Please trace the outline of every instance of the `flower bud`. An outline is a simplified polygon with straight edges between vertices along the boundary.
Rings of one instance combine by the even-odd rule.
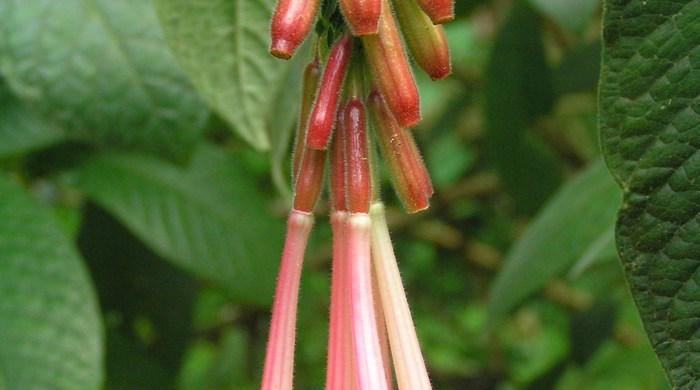
[[[420,8],[415,0],[394,0],[394,6],[400,27],[410,52],[416,63],[434,80],[443,78],[451,74],[450,54],[443,27],[439,25],[434,25],[430,19]]]
[[[312,62],[306,66],[302,83],[302,92],[300,114],[296,135],[295,144],[293,155],[292,174],[295,183],[298,174],[300,165],[305,147],[305,132],[307,127],[309,115],[318,85],[318,81],[320,77],[320,72],[317,55]]]
[[[341,10],[346,20],[352,31],[353,35],[358,36],[368,35],[377,33],[379,19],[381,11],[381,0],[339,0]]]
[[[442,24],[451,21],[454,17],[454,0],[417,0],[420,7],[430,18],[434,24]]]
[[[378,34],[362,37],[367,57],[372,67],[375,80],[390,109],[401,126],[408,127],[413,125],[420,120],[420,105],[418,91],[405,55],[400,35],[394,20],[388,0],[382,0],[382,12],[380,18]]]
[[[322,186],[326,154],[325,150],[317,150],[307,147],[304,151],[300,168],[295,185],[294,202],[293,206],[294,210],[310,213],[312,212],[319,195]]]
[[[345,128],[347,191],[347,202],[348,208],[351,213],[368,213],[369,209],[371,194],[371,182],[367,143],[366,123],[365,116],[366,116],[365,107],[361,100],[357,99],[350,99],[343,111],[342,117],[343,125]]]
[[[345,132],[344,121],[337,119],[336,126],[331,144],[330,169],[330,193],[332,210],[337,211],[347,211],[346,194],[346,182],[347,178],[346,174],[345,141]],[[344,110],[341,106],[338,111],[339,116]]]
[[[283,59],[289,59],[308,34],[316,18],[317,11],[321,0],[279,0],[277,4],[272,18],[271,27],[271,44],[270,53],[276,57]]]
[[[325,149],[328,143],[334,119],[339,96],[352,51],[352,38],[349,33],[345,33],[332,47],[323,74],[313,109],[309,119],[306,142],[307,146],[316,149]]]
[[[408,128],[404,130],[408,133],[410,137],[407,143],[409,147],[412,154],[412,161],[416,162],[416,174],[418,174],[424,190],[428,197],[431,197],[434,192],[429,174],[417,145]]]
[[[374,87],[370,93],[368,105],[374,121],[383,156],[387,163],[394,188],[407,211],[411,213],[426,209],[429,205],[429,199],[432,194],[432,186],[427,171],[419,154],[413,138],[409,130],[399,126],[391,114],[378,91]]]

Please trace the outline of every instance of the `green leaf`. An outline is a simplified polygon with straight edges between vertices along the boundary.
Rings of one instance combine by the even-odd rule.
[[[542,12],[552,18],[556,23],[576,33],[583,33],[583,31],[591,21],[600,4],[599,0],[529,0],[531,4]]]
[[[585,252],[580,255],[575,263],[571,268],[568,275],[568,278],[575,279],[594,265],[605,260],[617,260],[617,250],[614,237],[614,224],[611,224],[608,230],[601,232],[599,236],[592,242]]]
[[[560,189],[545,206],[518,240],[508,254],[501,269],[492,286],[490,294],[489,317],[491,321],[497,321],[518,305],[527,296],[537,291],[553,278],[561,274],[570,267],[582,256],[598,244],[601,236],[613,226],[616,211],[620,204],[621,192],[609,175],[602,160],[598,160],[577,177]]]
[[[35,201],[5,175],[0,175],[0,297],[0,374],[7,389],[99,389],[103,381],[103,353],[102,326],[95,294],[79,254],[54,220],[50,212]]]
[[[233,131],[258,149],[268,149],[270,145],[267,129],[268,124],[274,124],[279,113],[272,104],[279,88],[289,88],[281,84],[284,68],[284,62],[273,57],[268,52],[269,39],[268,35],[269,23],[274,0],[217,0],[201,1],[179,0],[156,0],[155,4],[167,39],[176,56],[194,84],[213,109],[231,125]]]
[[[466,143],[454,132],[451,132],[434,138],[432,142],[428,145],[427,156],[427,163],[429,167],[433,167],[431,174],[431,178],[437,188],[445,188],[449,185],[453,185],[460,179],[466,176],[467,171],[473,166],[476,160],[476,149]]]
[[[566,315],[564,309],[548,302],[535,302],[534,304],[519,311],[501,331],[500,339],[503,344],[505,358],[507,363],[508,377],[514,382],[521,385],[530,383],[552,369],[569,355],[571,348],[569,319]]]
[[[536,117],[550,110],[553,98],[551,78],[544,56],[537,15],[526,1],[520,0],[514,6],[494,43],[491,59],[486,73],[485,106],[487,151],[494,160],[506,188],[521,211],[532,215],[557,187],[561,180],[561,169],[555,157],[540,140],[534,137],[529,131]]]
[[[4,83],[0,80],[0,158],[13,157],[51,145],[63,139],[65,135],[61,129],[48,123],[39,115],[31,110],[8,91]]]
[[[700,60],[700,0],[678,2],[665,0],[607,1],[604,23],[604,53],[600,88],[601,134],[604,151],[609,167],[624,191],[624,199],[618,218],[616,233],[617,244],[629,286],[638,308],[648,336],[673,386],[685,389],[696,388],[700,377],[700,238],[700,180],[696,179],[700,171]]]
[[[12,0],[0,3],[0,67],[13,91],[25,102],[36,108],[51,121],[64,128],[70,136],[102,145],[118,145],[136,148],[174,158],[185,158],[200,137],[206,115],[206,108],[187,82],[164,41],[151,2],[139,0],[63,0],[59,2],[36,0]]]
[[[574,48],[568,52],[559,65],[554,74],[554,86],[556,95],[560,96],[573,93],[585,92],[590,93],[597,90],[600,74],[600,70],[602,43],[598,40]]]
[[[572,364],[557,383],[556,390],[578,389],[595,390],[625,389],[634,390],[665,390],[669,388],[660,365],[647,341],[643,336],[643,331],[637,315],[631,302],[623,302],[622,307],[622,315],[616,326],[616,333],[618,337],[607,339],[581,367]]]
[[[211,146],[204,145],[197,149],[188,168],[180,168],[155,159],[132,154],[113,154],[99,156],[85,162],[76,173],[75,182],[88,196],[113,214],[135,234],[159,254],[195,274],[219,283],[242,302],[264,306],[271,302],[283,235],[283,225],[270,215],[264,194],[258,191],[254,182],[240,162]]]

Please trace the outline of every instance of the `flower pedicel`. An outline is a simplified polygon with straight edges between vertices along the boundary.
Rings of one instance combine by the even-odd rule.
[[[449,53],[442,26],[434,25],[453,19],[453,0],[326,0],[321,6],[319,0],[279,0],[271,24],[271,54],[288,60],[316,22],[313,58],[305,70],[302,89],[302,99],[292,166],[294,195],[276,289],[261,390],[291,390],[293,385],[294,342],[298,291],[306,243],[313,224],[313,210],[323,186],[325,166],[330,165],[329,185],[333,250],[326,390],[379,390],[393,388],[392,366],[399,389],[431,389],[396,263],[379,195],[373,139],[378,139],[397,194],[409,213],[427,208],[433,191],[429,177],[409,128],[421,120],[418,92],[403,44],[402,34],[416,63],[433,79],[445,78],[451,71]]]

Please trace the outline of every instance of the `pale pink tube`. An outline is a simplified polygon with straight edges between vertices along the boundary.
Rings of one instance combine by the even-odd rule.
[[[389,342],[380,293],[377,277],[375,272],[372,272],[372,288],[374,304],[374,308],[376,317],[376,324],[380,346],[380,349],[388,388],[393,388],[393,381],[390,351],[389,348]]]
[[[384,206],[377,201],[371,207],[370,213],[372,218],[371,233],[372,257],[377,277],[389,338],[396,376],[399,389],[424,390],[432,389],[420,348],[393,250],[385,217]]]
[[[331,294],[327,367],[326,390],[355,390],[355,383],[350,312],[350,295],[348,267],[346,248],[346,226],[348,214],[342,211],[334,211],[331,216],[331,222],[333,233],[333,253],[331,287]]]
[[[357,389],[363,390],[383,390],[388,389],[376,324],[372,290],[370,251],[370,234],[371,224],[369,215],[364,213],[356,213],[349,216],[347,224],[347,257],[350,264],[350,288],[353,346]]]
[[[309,213],[293,210],[288,217],[287,230],[275,295],[272,314],[262,381],[261,390],[291,390],[293,385],[294,345],[298,294],[302,266],[307,240],[313,224],[313,216]]]

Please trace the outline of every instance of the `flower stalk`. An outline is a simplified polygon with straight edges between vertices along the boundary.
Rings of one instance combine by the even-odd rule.
[[[270,329],[263,372],[263,377],[261,390],[274,390],[291,389],[293,382],[293,371],[295,332],[298,294],[302,266],[307,240],[313,224],[313,217],[310,213],[294,210],[288,216],[287,230],[273,306]]]
[[[347,254],[350,264],[350,293],[353,346],[357,389],[368,389],[379,390],[388,389],[387,382],[375,317],[372,288],[371,273],[370,241],[371,223],[369,214],[363,213],[356,213],[349,216],[346,227],[347,231]]]
[[[331,171],[330,178],[331,206],[332,210],[331,223],[333,238],[333,244],[329,332],[326,385],[326,390],[355,390],[355,371],[353,351],[351,323],[349,261],[347,255],[347,234],[346,227],[348,216],[345,189],[346,187],[344,129],[342,120],[337,122],[339,127],[335,132],[331,146]]]
[[[384,207],[382,203],[377,202],[372,204],[370,213],[372,221],[371,236],[372,257],[378,282],[392,354],[399,389],[406,389],[419,390],[432,389],[420,348],[393,250],[385,217]]]
[[[354,390],[355,384],[353,349],[351,325],[349,265],[346,248],[346,228],[348,213],[344,211],[334,211],[331,216],[331,223],[333,235],[333,257],[332,266],[328,353],[326,385],[326,390]]]

